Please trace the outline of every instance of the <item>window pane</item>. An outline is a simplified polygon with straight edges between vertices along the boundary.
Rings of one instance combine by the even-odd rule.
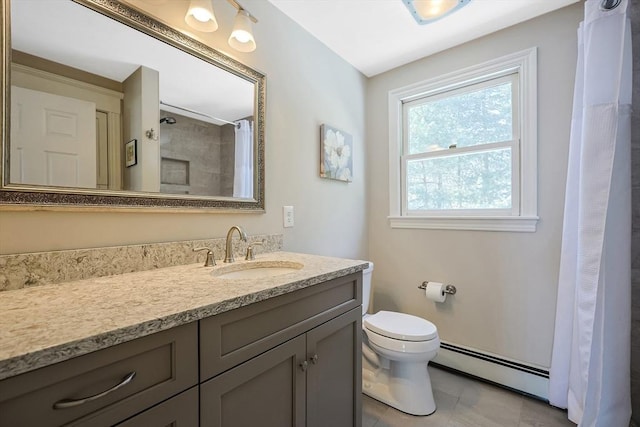
[[[409,210],[487,209],[510,209],[512,204],[511,195],[512,191],[511,168],[511,147],[491,151],[408,161],[407,168],[407,202]]]
[[[512,121],[512,83],[508,82],[495,86],[487,87],[471,92],[462,93],[408,107],[408,154],[413,154],[443,149],[447,149],[455,143],[458,147],[463,147],[495,142],[513,140]]]

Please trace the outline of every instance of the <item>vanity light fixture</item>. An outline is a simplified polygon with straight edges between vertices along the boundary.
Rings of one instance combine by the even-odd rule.
[[[431,23],[440,19],[458,10],[471,2],[471,0],[402,0],[418,24],[423,25]]]
[[[253,52],[256,48],[256,44],[252,32],[252,22],[258,22],[248,11],[240,7],[234,21],[234,26],[228,42],[231,47],[241,52]]]
[[[189,6],[185,19],[186,23],[193,28],[199,31],[206,32],[214,32],[219,28],[214,14],[212,0],[191,0]]]
[[[237,13],[235,18],[232,32],[228,40],[229,45],[236,50],[243,52],[253,52],[256,48],[255,39],[252,32],[252,23],[258,23],[257,19],[235,0],[227,0],[231,5],[237,9]],[[218,25],[214,15],[212,0],[190,0],[189,8],[185,17],[187,24],[198,31],[207,32],[213,32],[217,30]]]

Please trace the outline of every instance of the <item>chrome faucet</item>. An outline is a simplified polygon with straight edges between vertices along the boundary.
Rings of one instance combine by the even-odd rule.
[[[226,238],[226,243],[224,263],[231,263],[235,261],[233,253],[232,240],[234,230],[238,231],[241,240],[247,242],[247,236],[243,229],[239,226],[232,226],[228,232]]]

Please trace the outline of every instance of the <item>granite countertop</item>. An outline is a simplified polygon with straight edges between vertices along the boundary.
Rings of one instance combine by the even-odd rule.
[[[213,272],[229,268],[230,264],[219,263],[214,267],[204,267],[200,263],[82,280],[60,284],[40,286],[0,293],[0,380],[88,353],[187,323],[363,270],[368,264],[363,261],[284,252],[256,255],[256,261],[296,262],[305,265],[300,270],[277,276],[255,279],[225,279],[215,277]],[[237,260],[234,266],[254,261]]]

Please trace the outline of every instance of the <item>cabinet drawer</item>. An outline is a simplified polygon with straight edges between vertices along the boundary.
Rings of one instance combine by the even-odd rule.
[[[359,272],[322,283],[274,298],[204,319],[200,323],[200,347],[201,381],[208,379],[316,326],[352,309],[361,305],[362,299],[362,273]]]
[[[115,427],[199,427],[199,398],[198,387],[194,387],[154,407],[119,424]]]
[[[196,384],[198,376],[197,341],[197,324],[196,322],[151,335],[14,377],[0,382],[0,426],[14,427],[25,426],[56,426],[70,423],[74,425],[111,425],[129,417]],[[114,390],[115,386],[122,383],[124,378],[135,372],[135,376],[126,384]],[[78,404],[77,400],[102,394],[102,396]]]

